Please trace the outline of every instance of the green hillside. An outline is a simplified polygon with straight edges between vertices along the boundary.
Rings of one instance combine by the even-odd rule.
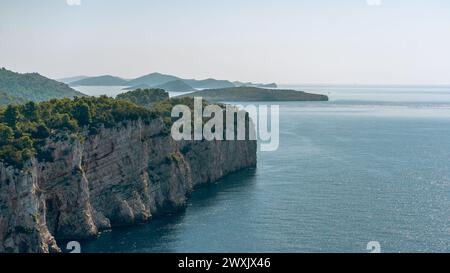
[[[48,100],[55,98],[73,97],[77,96],[81,97],[85,95],[71,88],[65,84],[45,77],[37,73],[30,73],[22,74],[11,71],[1,67],[0,72],[0,89],[2,93],[0,103],[1,105],[10,102],[34,101],[36,102]]]
[[[26,102],[28,101],[22,98],[16,97],[9,95],[5,92],[0,91],[0,105],[17,104],[21,104]]]

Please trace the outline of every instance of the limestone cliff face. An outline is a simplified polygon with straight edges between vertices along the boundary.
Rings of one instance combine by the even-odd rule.
[[[128,225],[148,221],[152,216],[184,206],[188,194],[199,184],[213,182],[232,172],[256,165],[256,141],[174,141],[171,136],[163,133],[164,127],[161,120],[155,119],[149,125],[139,121],[124,123],[110,129],[101,129],[94,135],[86,134],[84,141],[76,138],[61,140],[54,139],[47,141],[46,149],[51,152],[53,162],[39,162],[35,159],[30,160],[22,171],[0,164],[0,252],[60,252],[55,239],[82,239],[97,235],[99,231],[122,225]]]

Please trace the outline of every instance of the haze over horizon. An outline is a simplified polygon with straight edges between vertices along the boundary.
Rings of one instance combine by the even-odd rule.
[[[108,74],[128,78],[133,78],[154,72],[176,75],[180,77],[201,79],[210,78],[257,82],[287,84],[369,84],[450,85],[450,39],[447,33],[450,28],[450,2],[443,0],[382,0],[380,5],[369,5],[367,0],[333,1],[329,0],[309,1],[286,0],[282,1],[253,0],[243,1],[232,0],[226,1],[197,0],[188,2],[179,0],[151,1],[138,0],[126,1],[84,0],[79,1],[53,0],[44,2],[36,0],[0,1],[0,66],[19,72],[36,72],[55,79],[80,75],[95,76]]]

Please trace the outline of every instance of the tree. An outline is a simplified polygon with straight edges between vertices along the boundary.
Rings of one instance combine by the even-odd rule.
[[[46,125],[44,124],[39,124],[36,128],[36,130],[32,136],[35,138],[42,139],[49,137],[50,133],[50,131]]]
[[[66,129],[68,129],[72,131],[76,130],[78,127],[77,121],[70,118],[71,117],[67,114],[63,114],[62,117],[62,127]]]
[[[39,121],[38,120],[38,116],[39,118],[38,112],[38,108],[35,102],[30,101],[24,105],[23,113],[24,117],[28,119],[33,122]]]
[[[4,120],[7,125],[12,128],[15,129],[17,124],[19,114],[18,107],[14,105],[8,105],[6,110],[5,111],[4,116]]]
[[[92,117],[89,105],[81,102],[82,103],[78,103],[74,108],[73,114],[74,118],[79,122],[77,123],[81,126],[84,126],[89,125],[92,121]]]
[[[33,149],[33,143],[34,143],[31,137],[27,135],[25,135],[15,141],[15,145],[18,150],[24,150],[28,149],[29,150]]]
[[[9,144],[12,142],[14,133],[12,129],[6,125],[1,123],[0,124],[0,146]]]

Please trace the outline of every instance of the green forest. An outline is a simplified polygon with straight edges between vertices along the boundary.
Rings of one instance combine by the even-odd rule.
[[[0,108],[0,159],[5,163],[19,168],[23,167],[23,163],[35,155],[40,160],[52,161],[47,152],[42,148],[47,138],[56,136],[81,137],[86,134],[95,134],[100,127],[110,128],[123,121],[131,121],[140,119],[146,122],[158,117],[163,118],[165,122],[171,123],[170,112],[173,104],[181,103],[177,100],[169,101],[155,105],[152,109],[145,108],[123,99],[117,99],[104,96],[100,97],[81,97],[57,99],[39,103],[29,102],[19,105],[11,104],[5,107]]]
[[[168,98],[168,93],[161,89],[139,89],[119,95],[115,99],[107,96],[95,97],[82,97],[55,99],[39,103],[31,101],[21,104],[11,104],[0,107],[0,160],[9,166],[13,166],[17,168],[23,168],[24,163],[34,156],[40,161],[53,162],[52,153],[44,148],[48,137],[57,140],[79,139],[83,140],[86,136],[96,134],[100,128],[113,128],[122,122],[140,120],[147,123],[156,118],[161,118],[166,126],[163,133],[170,133],[170,127],[176,118],[170,117],[173,106],[180,104],[193,109],[194,99],[189,97],[173,98]],[[203,108],[210,103],[203,100]]]

